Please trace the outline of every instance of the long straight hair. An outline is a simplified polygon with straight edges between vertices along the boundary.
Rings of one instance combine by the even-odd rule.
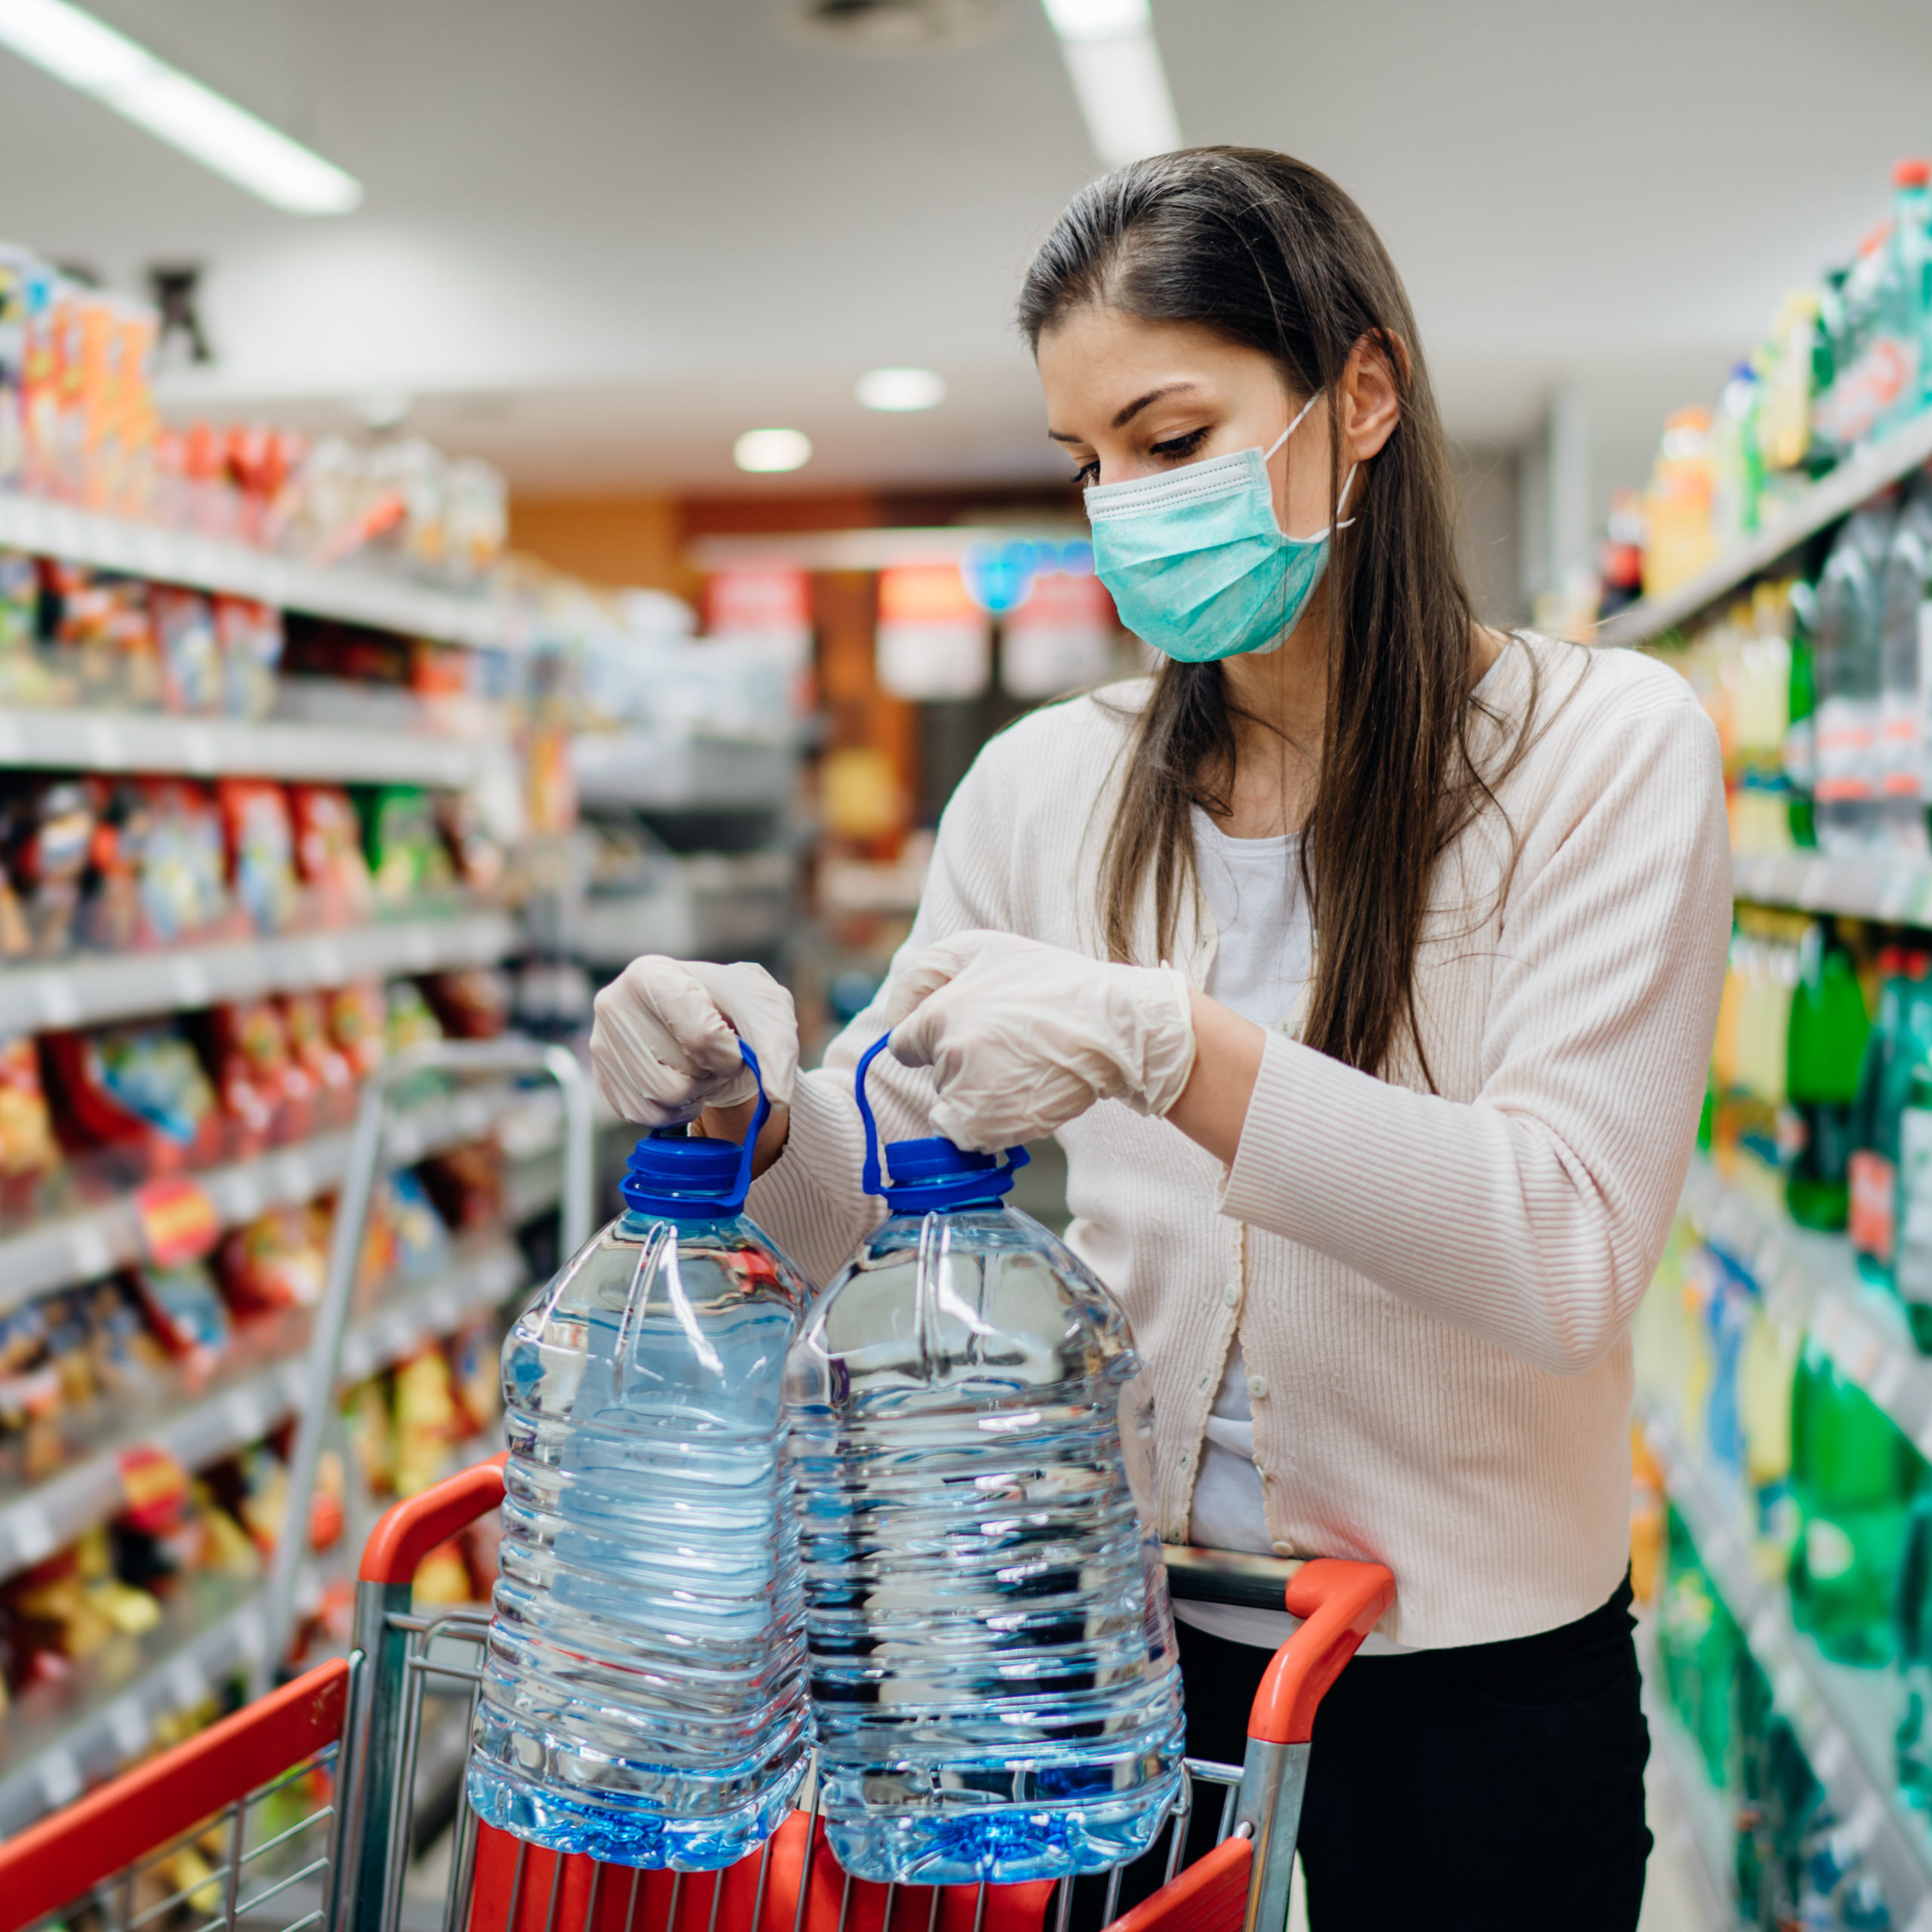
[[[1077,309],[1103,306],[1145,320],[1198,324],[1272,358],[1295,402],[1325,392],[1331,428],[1331,520],[1339,502],[1339,379],[1358,343],[1385,358],[1400,399],[1398,426],[1352,485],[1349,526],[1336,531],[1324,585],[1331,638],[1317,790],[1298,857],[1317,944],[1304,1038],[1331,1057],[1379,1073],[1405,1029],[1429,1083],[1412,974],[1435,861],[1493,792],[1469,745],[1475,612],[1457,560],[1444,442],[1413,316],[1400,278],[1375,231],[1351,198],[1317,169],[1270,150],[1218,146],[1183,151],[1132,164],[1094,183],[1068,208],[1029,266],[1018,302],[1019,323],[1030,346]],[[1128,959],[1150,873],[1158,947],[1171,947],[1184,895],[1196,890],[1191,808],[1226,814],[1232,796],[1237,742],[1220,665],[1166,662],[1135,727],[1118,803],[1101,853],[1100,919],[1110,955]],[[1520,755],[1535,708],[1534,697],[1506,766]]]

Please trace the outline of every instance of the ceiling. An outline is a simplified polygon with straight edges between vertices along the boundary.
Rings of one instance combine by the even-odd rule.
[[[1018,273],[1057,210],[1097,169],[1038,0],[1006,0],[1007,28],[989,44],[946,53],[866,58],[782,32],[774,0],[94,0],[102,16],[349,168],[368,187],[355,215],[309,220],[273,212],[11,57],[0,54],[0,229],[131,287],[152,261],[202,261],[217,366],[174,380],[177,403],[327,425],[383,392],[408,395],[411,428],[501,462],[527,493],[760,486],[731,469],[730,445],[741,429],[782,423],[807,430],[819,454],[786,485],[1004,480],[1059,475],[1008,312]],[[1786,288],[1841,254],[1883,210],[1891,159],[1932,146],[1932,9],[1921,0],[1154,0],[1156,26],[1186,138],[1282,146],[1329,171],[1363,202],[1407,278],[1452,432],[1469,444],[1510,444],[1533,432],[1555,385],[1574,385],[1588,402],[1601,484],[1641,471],[1665,406],[1707,396]],[[930,365],[949,378],[949,401],[922,416],[869,415],[851,397],[857,374],[881,362]]]

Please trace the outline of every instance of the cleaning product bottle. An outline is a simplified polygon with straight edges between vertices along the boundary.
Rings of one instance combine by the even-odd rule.
[[[1896,1236],[1900,1128],[1912,1072],[1920,1057],[1932,1047],[1932,1004],[1926,998],[1927,954],[1890,946],[1879,955],[1880,990],[1875,1018],[1866,1044],[1853,1115],[1853,1149],[1847,1165],[1850,1202],[1847,1230],[1862,1272],[1875,1284],[1891,1284]]]
[[[1877,365],[1882,358],[1881,388],[1887,389],[1874,424],[1877,435],[1887,435],[1911,420],[1924,405],[1928,261],[1932,260],[1927,244],[1928,183],[1932,181],[1932,165],[1922,158],[1909,158],[1896,163],[1893,174],[1894,198],[1884,269],[1876,291],[1870,348],[1866,352]]]
[[[1932,1060],[1918,1058],[1910,1067],[1900,1121],[1893,1282],[1919,1352],[1932,1355]]]
[[[1756,426],[1762,392],[1758,374],[1749,361],[1740,361],[1733,367],[1713,415],[1711,431],[1712,495],[1711,526],[1713,539],[1720,553],[1741,543],[1758,528],[1764,469]]]
[[[801,1274],[742,1210],[757,1133],[767,1113],[761,1092],[744,1145],[663,1131],[638,1142],[621,1186],[626,1211],[575,1254],[514,1325],[503,1350],[508,1442],[503,1542],[467,1780],[470,1803],[485,1820],[534,1844],[628,1866],[703,1871],[732,1864],[781,1823],[806,1766],[807,1730],[799,1580],[782,1404],[783,1367],[811,1291]]]
[[[1784,774],[1791,790],[1788,823],[1792,844],[1801,850],[1816,848],[1815,792],[1816,778],[1815,746],[1817,592],[1814,584],[1801,578],[1792,582],[1789,595],[1790,611],[1789,721],[1783,755]]]
[[[1807,1338],[1793,1382],[1792,1486],[1801,1525],[1789,1575],[1794,1622],[1814,1637],[1826,1655],[1840,1663],[1875,1668],[1889,1664],[1897,1651],[1894,1593],[1911,1506],[1924,1485],[1925,1465],[1897,1426],[1817,1344]]]
[[[1798,1147],[1786,1178],[1785,1203],[1792,1217],[1805,1227],[1835,1231],[1846,1226],[1854,1107],[1869,1026],[1863,993],[1853,961],[1828,922],[1812,924],[1799,943],[1799,977],[1793,993],[1788,1026],[1786,1101],[1796,1118]]]
[[[1003,1201],[1024,1149],[996,1160],[938,1138],[894,1143],[881,1155],[863,1082],[883,1038],[861,1059],[856,1078],[866,1139],[865,1185],[889,1210],[816,1306],[786,1370],[822,1814],[840,1864],[857,1878],[935,1884],[1048,1878],[1109,1866],[1150,1845],[1179,1787],[1184,1714],[1163,1562],[1151,1534],[1154,1440],[1148,1390],[1125,1317],[1105,1287],[1056,1237]]]
[[[1815,749],[1817,840],[1821,849],[1834,856],[1854,856],[1872,850],[1880,841],[1878,732],[1882,686],[1883,577],[1896,512],[1890,492],[1848,518],[1834,545],[1819,585],[1817,646],[1814,664],[1817,696]]]
[[[1921,669],[1923,614],[1932,586],[1932,478],[1921,477],[1907,498],[1898,518],[1888,549],[1883,585],[1880,758],[1886,847],[1912,857],[1925,857],[1928,847],[1922,775],[1924,756],[1921,739],[1925,671]]]

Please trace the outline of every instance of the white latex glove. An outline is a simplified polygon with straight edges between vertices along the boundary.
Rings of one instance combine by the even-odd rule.
[[[1008,934],[974,930],[930,946],[894,980],[886,1010],[894,1055],[905,1065],[933,1066],[939,1094],[931,1115],[934,1130],[968,1149],[989,1152],[1048,1135],[1101,1099],[1120,1099],[1145,1115],[1164,1115],[1184,1089],[1196,1051],[1188,981],[1177,969],[1110,964]]]
[[[740,1038],[749,1044],[759,1062],[766,1097],[774,1106],[789,1103],[800,1049],[792,995],[761,967],[747,963],[721,964],[645,955],[596,995],[590,1053],[595,1085],[605,1100],[624,1120],[655,1128],[688,1121],[706,1106],[727,1107],[754,1100],[758,1088],[739,1051]]]

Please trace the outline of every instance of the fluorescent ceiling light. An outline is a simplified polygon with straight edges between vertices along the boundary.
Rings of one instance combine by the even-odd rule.
[[[362,200],[362,185],[348,174],[66,0],[0,0],[0,44],[275,207],[291,213],[318,214],[348,213]]]
[[[749,430],[738,437],[734,446],[734,460],[740,469],[755,474],[794,471],[803,466],[811,458],[814,449],[808,435],[789,427]]]
[[[1147,0],[1042,0],[1050,23],[1061,42],[1063,54],[1094,148],[1103,162],[1112,167],[1180,146],[1183,138],[1155,35]]]
[[[946,379],[936,371],[920,368],[896,367],[872,370],[860,377],[855,392],[860,405],[875,411],[910,412],[931,409],[944,400],[946,392]]]

